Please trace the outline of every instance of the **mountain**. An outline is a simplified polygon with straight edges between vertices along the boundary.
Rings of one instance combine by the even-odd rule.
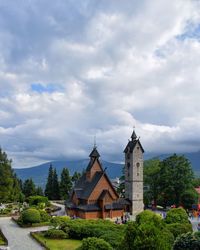
[[[82,172],[87,166],[89,162],[89,159],[84,159],[82,160],[70,161],[66,160],[49,162],[33,167],[28,168],[14,169],[18,177],[24,181],[25,179],[32,178],[36,185],[44,188],[45,186],[48,174],[48,170],[51,163],[56,169],[59,177],[63,168],[63,167],[67,167],[69,170],[72,176],[75,171],[80,172]],[[117,177],[120,177],[122,173],[122,169],[124,164],[114,163],[101,160],[102,164],[104,168],[107,168],[106,171],[110,179],[113,179]],[[200,151],[198,152],[178,154],[181,155],[185,155],[186,158],[188,158],[192,165],[193,171],[194,171],[196,176],[200,176]],[[145,154],[144,156],[145,160],[153,158],[158,158],[162,160],[170,156],[172,154],[164,154],[160,155],[152,154]]]
[[[18,178],[22,179],[23,181],[29,178],[32,178],[35,184],[44,188],[46,183],[49,167],[51,163],[55,169],[56,167],[56,170],[59,177],[61,173],[61,172],[64,167],[68,167],[71,176],[75,171],[80,172],[82,172],[87,166],[89,162],[89,160],[83,159],[84,160],[68,161],[57,161],[49,162],[36,166],[28,168],[14,169],[15,173],[17,174]],[[106,173],[108,174],[109,178],[113,179],[117,177],[120,177],[122,173],[123,164],[114,163],[105,161],[101,161],[103,168],[107,168]]]

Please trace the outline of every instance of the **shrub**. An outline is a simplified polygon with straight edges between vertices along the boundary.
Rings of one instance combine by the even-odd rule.
[[[68,221],[70,218],[71,217],[65,216],[54,216],[56,217],[52,217],[51,220],[51,224],[55,227],[60,226],[64,223]]]
[[[64,231],[57,229],[49,229],[49,230],[45,232],[44,236],[47,238],[56,239],[64,239],[68,238],[68,236]]]
[[[173,250],[199,250],[200,248],[200,240],[194,233],[188,232],[188,233],[180,235],[181,236],[178,236],[174,243]]]
[[[110,246],[111,245],[102,239],[99,239],[95,237],[90,237],[86,239],[83,239],[82,244],[82,246],[77,249],[80,250],[112,250],[114,249]]]
[[[176,223],[189,223],[188,216],[186,212],[183,208],[174,208],[168,211],[166,216],[165,221],[167,224]]]
[[[28,199],[29,205],[32,206],[34,205],[37,206],[40,204],[43,204],[41,203],[45,204],[46,207],[48,203],[48,198],[43,196],[30,196]]]
[[[154,213],[154,212],[147,210],[146,210],[142,212],[136,216],[136,223],[139,225],[148,223],[149,224],[153,224],[155,226],[160,228],[160,229],[164,228],[164,223],[161,216],[157,214]]]
[[[38,210],[31,208],[30,209],[24,210],[22,213],[21,218],[23,223],[26,224],[39,223],[41,219],[40,212]]]
[[[173,223],[171,224],[167,224],[166,226],[168,230],[172,233],[175,239],[180,235],[188,232],[192,232],[192,225],[188,223]]]
[[[118,229],[118,231],[114,230],[116,231],[109,231],[105,233],[101,234],[100,238],[103,239],[110,244],[113,248],[113,249],[117,249],[121,243],[123,239],[124,235],[124,232],[121,231],[121,233]]]
[[[124,248],[122,249],[127,250],[144,249],[167,250],[171,249],[174,240],[173,236],[169,231],[165,229],[161,230],[161,229],[152,224],[143,223],[140,225],[134,222],[130,222],[127,227],[124,239],[119,249]]]
[[[50,221],[51,217],[47,212],[43,210],[39,210],[40,216],[41,217],[40,221],[42,222],[46,222]]]

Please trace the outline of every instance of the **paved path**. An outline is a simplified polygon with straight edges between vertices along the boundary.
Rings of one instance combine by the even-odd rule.
[[[193,231],[198,231],[197,228],[198,223],[200,223],[200,220],[197,218],[192,218],[194,219],[190,219],[193,229]]]
[[[53,213],[52,215],[61,216],[67,215],[66,214],[65,206],[61,204],[59,204],[55,202],[51,202],[52,204],[57,206],[61,208],[61,210],[59,210]]]
[[[43,227],[31,228],[20,228],[16,223],[12,221],[10,217],[3,217],[5,218],[0,218],[0,227],[8,241],[8,248],[6,249],[13,250],[43,250],[44,248],[39,245],[34,239],[32,239],[29,233],[34,231],[38,231],[47,230],[48,228],[47,226]]]

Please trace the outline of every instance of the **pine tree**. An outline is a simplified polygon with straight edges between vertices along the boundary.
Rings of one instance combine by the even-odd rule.
[[[80,179],[81,175],[81,173],[75,171],[73,175],[71,181],[72,179],[73,184],[75,185],[78,180]]]
[[[26,197],[32,196],[36,194],[36,188],[34,183],[32,179],[30,178],[31,179],[26,179],[23,185],[23,193],[25,196]]]
[[[49,200],[52,200],[53,198],[53,168],[51,163],[50,165],[48,175],[47,181],[45,189],[45,196],[47,196]]]
[[[71,191],[72,185],[72,181],[70,176],[69,171],[67,168],[63,168],[61,175],[60,188],[60,193],[61,199],[68,199],[69,197],[69,192]]]
[[[43,196],[44,194],[43,190],[39,185],[36,189],[36,195]]]
[[[12,197],[13,182],[13,178],[11,166],[11,160],[8,159],[6,153],[2,151],[1,147],[0,150],[0,202],[6,202],[11,200],[12,199],[11,195]]]
[[[13,173],[13,183],[11,196],[11,200],[13,201],[17,201],[21,200],[22,195],[22,191],[20,186],[20,182],[18,178],[17,177],[16,173]]]
[[[60,198],[60,193],[59,186],[58,177],[56,171],[56,169],[54,169],[53,172],[53,179],[52,186],[53,190],[51,191],[53,191],[53,195],[52,199],[55,200],[59,200]]]

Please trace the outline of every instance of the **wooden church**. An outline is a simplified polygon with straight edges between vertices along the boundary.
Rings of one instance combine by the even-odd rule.
[[[111,218],[120,217],[124,215],[124,212],[128,211],[132,214],[138,213],[143,210],[143,159],[142,155],[144,151],[134,131],[130,140],[124,151],[125,155],[125,198],[119,198],[119,196],[108,177],[105,170],[103,168],[99,159],[100,156],[95,146],[89,156],[90,160],[85,172],[74,187],[71,196],[70,201],[66,203],[67,215],[86,219]]]
[[[85,172],[76,184],[73,190],[71,198],[71,202],[67,204],[67,211],[68,215],[82,218],[87,219],[106,218],[110,218],[119,217],[123,215],[125,207],[124,200],[122,203],[122,199],[119,199],[119,196],[114,188],[101,164],[99,160],[100,156],[95,146],[90,154],[90,161]]]

